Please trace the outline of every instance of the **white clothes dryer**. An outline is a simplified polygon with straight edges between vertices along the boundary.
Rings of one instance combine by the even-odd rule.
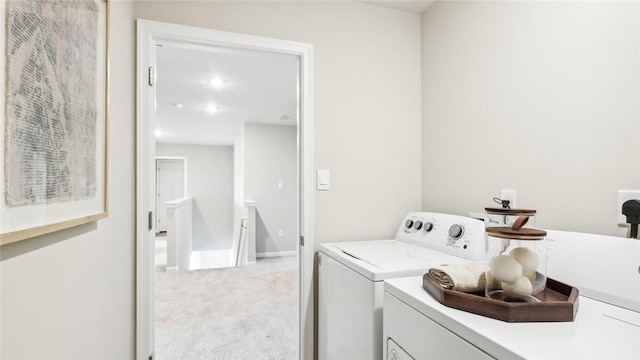
[[[484,221],[455,215],[421,212],[407,214],[400,225],[394,239],[320,244],[319,260],[318,319],[318,354],[320,360],[348,359],[353,360],[381,360],[383,356],[382,331],[383,296],[384,292],[383,282],[388,279],[424,274],[431,266],[461,262],[469,260],[481,260],[484,256]],[[398,359],[407,358],[398,352]]]
[[[384,334],[385,360],[408,359],[536,359],[640,359],[640,241],[599,235],[552,231],[548,231],[548,254],[547,265],[549,277],[577,287],[580,291],[578,311],[573,322],[542,322],[510,323],[443,306],[422,288],[422,276],[392,279],[385,283],[384,308]]]

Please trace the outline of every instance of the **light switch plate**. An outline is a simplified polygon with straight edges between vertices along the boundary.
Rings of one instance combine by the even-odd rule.
[[[622,207],[623,203],[629,200],[635,199],[640,201],[640,190],[618,190],[618,200],[616,209],[617,215],[617,221],[619,226],[627,226],[626,220],[626,216],[622,214]]]
[[[323,191],[329,190],[330,184],[330,177],[329,170],[325,169],[318,169],[317,172],[317,190],[325,190]]]

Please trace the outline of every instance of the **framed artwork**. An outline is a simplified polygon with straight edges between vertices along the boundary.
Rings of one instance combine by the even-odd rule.
[[[0,0],[0,36],[3,52],[0,61],[0,101],[3,105],[3,116],[0,128],[0,246],[105,218],[107,214],[107,120],[108,98],[108,39],[109,3],[104,0]]]

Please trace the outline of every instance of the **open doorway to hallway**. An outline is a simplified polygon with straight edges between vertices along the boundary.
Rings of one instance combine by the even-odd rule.
[[[156,120],[154,129],[156,161],[156,232],[155,313],[155,360],[214,358],[252,359],[266,355],[280,359],[296,359],[298,348],[297,257],[298,211],[298,102],[299,58],[295,55],[199,44],[188,41],[163,40],[156,44]],[[189,163],[188,171],[180,166]]]
[[[296,242],[295,258],[296,296],[297,313],[295,317],[298,324],[296,352],[299,358],[309,359],[313,358],[313,259],[314,255],[313,216],[313,196],[314,174],[313,168],[312,63],[312,46],[307,44],[143,20],[138,20],[137,91],[138,104],[137,111],[137,201],[136,310],[136,359],[146,359],[155,352],[155,273],[153,265],[155,234],[152,210],[155,206],[155,189],[149,185],[155,183],[155,173],[152,161],[156,152],[156,139],[154,133],[156,122],[156,108],[161,105],[156,96],[156,84],[164,78],[159,73],[156,77],[157,65],[156,53],[164,42],[184,42],[196,47],[211,46],[235,50],[248,50],[256,52],[293,55],[298,61],[296,114],[297,119],[296,174],[295,187],[284,181],[282,187],[277,180],[277,189],[297,189],[296,202],[298,208],[294,238]],[[244,261],[250,262],[259,247],[251,236],[256,236],[257,232],[246,231],[247,236]],[[257,227],[257,216],[251,217],[252,211],[247,210],[246,228]],[[241,204],[254,210],[260,206],[259,200],[246,198]],[[239,241],[242,227],[233,225],[232,241]],[[236,190],[242,187],[234,187],[234,210],[237,209]],[[173,109],[183,109],[185,104],[172,103]],[[288,116],[278,116],[279,121],[288,121]],[[206,110],[222,110],[222,108],[207,106]],[[215,270],[197,270],[197,272],[221,272]],[[254,292],[250,296],[255,298],[262,295]],[[255,268],[259,267],[262,260],[257,260]],[[248,266],[234,269],[252,269]],[[242,147],[234,146],[234,152]],[[291,233],[284,229],[285,236]],[[178,273],[164,273],[170,276]]]

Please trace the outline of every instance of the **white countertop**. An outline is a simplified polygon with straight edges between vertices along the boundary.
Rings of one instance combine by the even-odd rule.
[[[492,356],[499,359],[640,359],[640,313],[580,296],[578,311],[574,322],[516,323],[509,323],[447,307],[438,302],[422,288],[422,276],[385,280],[385,291],[402,301]]]

